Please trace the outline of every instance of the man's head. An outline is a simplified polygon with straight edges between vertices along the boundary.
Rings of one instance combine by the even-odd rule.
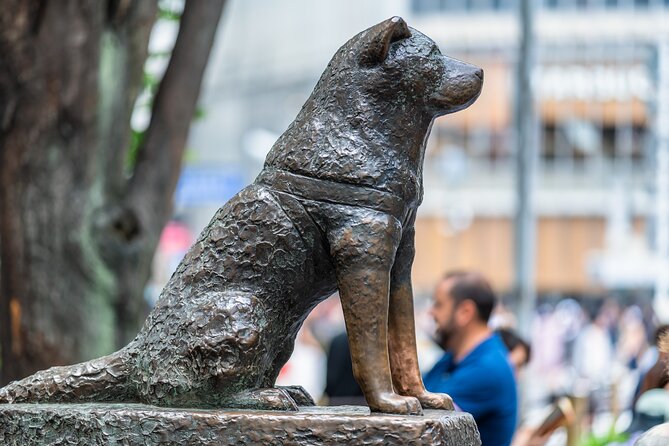
[[[455,271],[446,274],[437,286],[433,298],[433,303],[430,313],[436,323],[436,340],[444,349],[453,350],[471,330],[486,329],[488,321],[496,302],[496,297],[490,285],[483,276],[475,272]]]

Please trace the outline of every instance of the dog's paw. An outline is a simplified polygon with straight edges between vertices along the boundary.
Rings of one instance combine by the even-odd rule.
[[[433,409],[450,410],[454,410],[454,406],[452,398],[449,395],[441,393],[425,392],[415,397],[420,401],[421,405],[424,409]]]
[[[378,412],[395,414],[414,415],[422,415],[422,407],[418,399],[413,397],[403,396],[393,393],[385,393],[375,397],[372,402],[368,400],[369,407],[372,412]]]
[[[302,386],[295,385],[293,386],[278,386],[276,387],[287,392],[289,396],[293,399],[298,406],[315,406],[315,403],[312,397]]]
[[[245,409],[268,410],[273,410],[298,411],[297,404],[285,390],[278,388],[264,388],[262,389],[247,390],[231,396],[225,399],[221,405],[225,407]]]
[[[287,392],[281,389],[275,388],[271,388],[267,389],[261,389],[256,391],[252,396],[260,403],[259,407],[271,410],[279,410],[298,411],[297,406],[295,402]]]

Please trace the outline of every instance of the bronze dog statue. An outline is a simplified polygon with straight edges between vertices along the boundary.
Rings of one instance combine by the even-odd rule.
[[[169,281],[139,334],[128,346],[108,356],[77,365],[51,368],[0,389],[0,402],[139,402],[164,406],[296,409],[297,404],[310,404],[311,398],[300,388],[274,388],[279,371],[291,355],[296,334],[308,313],[321,301],[339,290],[348,331],[355,376],[372,411],[417,415],[424,408],[452,409],[452,400],[446,395],[429,393],[424,388],[417,362],[410,273],[414,254],[414,221],[422,196],[422,168],[426,139],[435,117],[463,109],[479,97],[483,76],[481,69],[441,55],[434,42],[395,16],[353,37],[334,56],[298,116],[272,148],[257,179],[223,206],[198,238]]]

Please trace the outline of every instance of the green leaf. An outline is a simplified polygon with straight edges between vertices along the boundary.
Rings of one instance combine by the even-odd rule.
[[[145,131],[137,131],[131,128],[131,137],[130,146],[126,158],[125,167],[127,172],[132,172],[136,164],[140,148],[145,136]]]

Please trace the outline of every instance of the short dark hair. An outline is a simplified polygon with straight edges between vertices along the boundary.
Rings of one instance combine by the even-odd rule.
[[[445,274],[443,280],[451,280],[453,283],[449,291],[450,296],[455,300],[456,306],[466,300],[470,300],[474,302],[480,320],[487,323],[496,304],[497,300],[495,293],[487,280],[479,273],[468,271],[452,271]]]
[[[656,329],[654,334],[654,338],[653,342],[655,346],[659,346],[662,338],[668,335],[669,331],[669,324],[660,324]]]
[[[530,361],[531,357],[531,347],[529,343],[522,338],[513,330],[505,327],[501,327],[495,330],[495,331],[500,337],[502,341],[510,352],[516,348],[516,347],[521,346],[525,350],[526,354],[526,363]]]

